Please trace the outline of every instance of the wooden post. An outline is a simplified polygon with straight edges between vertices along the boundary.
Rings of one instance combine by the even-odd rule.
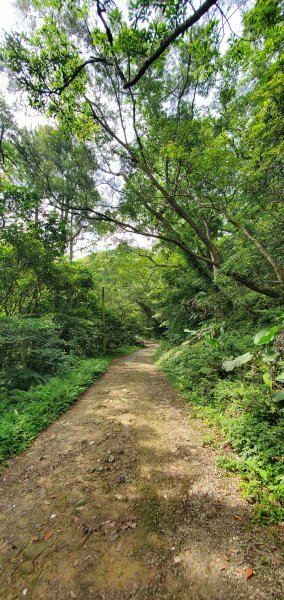
[[[106,321],[105,302],[105,289],[106,288],[102,287],[102,351],[104,356],[105,356],[107,352],[106,335]]]

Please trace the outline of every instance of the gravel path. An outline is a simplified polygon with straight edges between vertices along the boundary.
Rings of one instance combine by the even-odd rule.
[[[28,451],[11,461],[0,481],[0,599],[5,600],[19,600],[24,597],[31,600],[148,600],[284,600],[284,578],[279,545],[267,531],[248,523],[251,507],[239,497],[237,478],[227,476],[215,467],[215,451],[203,446],[200,432],[187,418],[188,409],[167,382],[165,377],[151,361],[153,346],[149,346],[133,355],[115,360],[107,372],[72,408],[40,435]]]

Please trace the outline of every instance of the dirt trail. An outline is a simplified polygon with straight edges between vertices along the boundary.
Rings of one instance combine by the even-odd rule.
[[[152,349],[150,345],[132,356],[115,360],[105,375],[66,413],[37,438],[28,451],[10,462],[1,479],[0,502],[0,596],[1,600],[19,600],[24,597],[31,600],[122,600],[126,599],[205,600],[283,600],[283,570],[277,543],[258,527],[247,524],[249,506],[239,498],[237,479],[227,477],[216,468],[214,451],[202,446],[200,433],[189,425],[186,407],[151,360]],[[254,569],[254,575],[247,580],[245,574],[247,568]]]

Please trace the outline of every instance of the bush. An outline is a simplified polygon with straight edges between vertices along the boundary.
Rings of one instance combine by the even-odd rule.
[[[52,321],[48,319],[38,318],[10,318],[0,318],[0,369],[1,385],[10,389],[14,388],[27,389],[32,385],[36,385],[45,382],[47,378],[61,369],[62,372],[72,365],[72,359],[65,354],[61,348],[61,342],[56,327]]]
[[[208,423],[219,427],[224,437],[238,454],[219,458],[219,465],[229,470],[241,473],[243,480],[242,486],[246,495],[253,496],[256,508],[255,515],[263,522],[275,522],[283,520],[284,514],[283,504],[284,500],[284,463],[283,450],[284,428],[284,409],[281,402],[275,402],[274,392],[263,381],[263,360],[257,351],[253,364],[245,364],[227,374],[221,366],[227,355],[247,352],[251,345],[252,336],[239,336],[229,332],[220,337],[213,348],[205,340],[168,349],[164,346],[155,354],[159,365],[166,372],[171,382],[184,393],[185,398],[190,401],[192,414],[206,419]],[[273,370],[276,374],[281,367],[281,354],[277,356],[279,366],[273,362]],[[277,336],[273,345],[279,345]]]

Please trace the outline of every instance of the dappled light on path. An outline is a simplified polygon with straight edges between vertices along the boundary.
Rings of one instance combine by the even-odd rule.
[[[116,359],[106,374],[66,413],[44,432],[24,454],[10,462],[10,466],[3,470],[1,484],[1,560],[0,597],[9,600],[24,597],[34,600],[66,600],[70,598],[89,600],[159,599],[164,600],[281,600],[281,570],[278,547],[265,531],[248,523],[249,507],[239,496],[237,479],[227,477],[216,468],[214,450],[203,447],[200,432],[188,422],[186,407],[151,360],[152,344],[130,357]],[[247,579],[247,569],[253,569],[253,576]]]

